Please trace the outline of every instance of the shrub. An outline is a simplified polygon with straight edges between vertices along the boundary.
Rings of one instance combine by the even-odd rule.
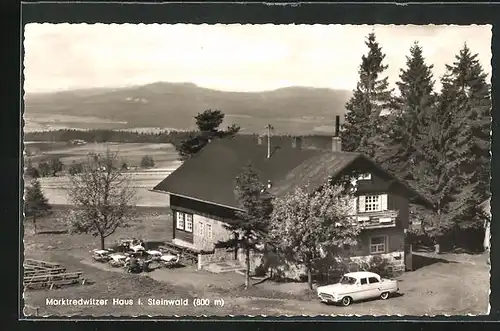
[[[81,173],[82,173],[83,169],[83,165],[80,163],[76,163],[74,160],[73,162],[70,166],[68,170],[69,174],[71,175],[75,175]]]
[[[27,168],[25,173],[26,175],[27,176],[31,178],[36,179],[40,177],[40,173],[38,169],[36,167],[32,166],[31,166]]]
[[[154,161],[152,157],[148,155],[145,155],[142,159],[140,164],[142,168],[151,168],[155,166],[155,165]]]

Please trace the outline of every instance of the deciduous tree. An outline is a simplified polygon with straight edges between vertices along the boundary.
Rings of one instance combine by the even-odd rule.
[[[333,185],[328,183],[316,190],[312,190],[308,187],[300,187],[284,197],[276,198],[273,203],[274,207],[270,225],[270,234],[271,240],[276,247],[287,256],[306,267],[309,287],[312,290],[312,276],[315,260],[320,259],[325,252],[340,255],[346,245],[353,246],[357,244],[357,236],[360,230],[359,226],[351,220],[353,197],[347,193],[343,185]]]
[[[117,154],[107,150],[104,155],[95,154],[89,156],[83,167],[83,172],[70,178],[69,199],[77,208],[68,218],[72,231],[78,233],[87,233],[100,237],[101,249],[105,249],[105,239],[115,232],[118,227],[126,226],[128,221],[134,217],[135,195],[135,189],[131,187],[129,177],[120,169],[113,166],[117,160]]]

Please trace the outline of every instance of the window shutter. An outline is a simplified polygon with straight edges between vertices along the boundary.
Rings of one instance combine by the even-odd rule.
[[[387,194],[383,194],[380,196],[381,202],[381,210],[383,211],[388,210],[388,202],[387,204],[388,199],[388,195]]]
[[[366,212],[365,211],[365,196],[359,196],[359,205],[358,209],[360,213]]]

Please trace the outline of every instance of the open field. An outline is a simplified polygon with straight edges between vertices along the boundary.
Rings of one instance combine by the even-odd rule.
[[[136,190],[135,203],[138,206],[143,206],[158,207],[166,205],[166,195],[149,191],[171,173],[175,168],[170,169],[155,169],[140,171],[130,171],[131,185]],[[67,190],[69,183],[69,176],[60,176],[58,177],[46,177],[39,179],[45,196],[49,201],[49,203],[56,205],[64,205],[69,204],[67,196]]]
[[[169,168],[177,163],[178,155],[173,145],[169,144],[149,143],[88,143],[84,145],[74,145],[62,142],[25,142],[25,146],[26,150],[32,152],[31,160],[35,163],[43,159],[54,156],[59,157],[64,165],[70,165],[73,161],[77,162],[84,161],[89,153],[104,153],[107,148],[119,154],[119,158],[124,161],[130,166],[139,166],[143,156],[148,155],[152,156],[155,162],[155,168]]]
[[[155,168],[147,169],[132,170],[128,172],[131,178],[132,187],[136,188],[136,204],[140,206],[164,206],[166,200],[164,195],[158,193],[154,193],[149,191],[167,176],[181,164],[177,159],[178,155],[174,147],[170,144],[132,143],[91,143],[84,145],[77,146],[61,142],[27,142],[25,147],[33,153],[32,160],[34,164],[45,158],[53,156],[59,157],[63,164],[68,165],[74,161],[79,162],[85,161],[89,153],[103,153],[108,148],[113,151],[119,153],[119,158],[124,160],[130,166],[138,166],[143,156],[148,155],[152,156],[155,162]],[[68,204],[67,195],[67,189],[69,181],[67,175],[61,174],[60,176],[54,177],[45,177],[40,179],[41,185],[45,195],[51,204],[63,205]]]
[[[89,257],[89,250],[98,246],[99,239],[84,235],[56,234],[33,235],[30,222],[26,220],[24,243],[26,257],[61,263],[70,271],[82,270],[92,285],[70,287],[49,291],[29,291],[24,294],[26,305],[38,307],[40,315],[154,315],[158,316],[185,315],[195,316],[206,315],[349,315],[445,315],[486,314],[488,309],[489,269],[484,255],[444,254],[437,256],[426,253],[415,253],[414,260],[415,270],[399,277],[401,295],[385,301],[376,300],[356,303],[346,308],[321,304],[306,288],[305,283],[278,283],[267,281],[255,285],[246,292],[242,287],[244,277],[236,273],[214,274],[197,270],[192,266],[168,270],[164,269],[156,270],[146,275],[129,275],[120,270],[92,262]],[[165,241],[171,238],[172,221],[165,208],[140,208],[141,215],[138,222],[127,228],[118,230],[116,234],[107,239],[108,244],[123,237],[141,237],[147,241]],[[135,304],[128,306],[107,305],[98,307],[46,306],[46,298],[73,298],[134,299]],[[183,299],[205,298],[210,299],[212,304],[203,307],[183,306],[153,306],[145,304],[148,298]],[[40,229],[59,229],[64,226],[60,221],[65,209],[56,209],[54,215],[38,222]],[[215,306],[214,301],[224,299],[224,306]],[[144,305],[136,304],[139,297]]]

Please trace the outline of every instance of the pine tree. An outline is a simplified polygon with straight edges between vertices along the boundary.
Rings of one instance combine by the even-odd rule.
[[[410,49],[410,54],[407,58],[406,68],[401,70],[398,83],[399,95],[394,98],[394,112],[388,118],[389,131],[385,132],[384,142],[374,157],[396,176],[403,179],[411,181],[415,180],[415,166],[421,162],[422,158],[418,153],[417,144],[426,144],[427,137],[426,132],[430,123],[430,117],[435,105],[434,84],[432,70],[433,66],[426,64],[421,47],[416,41]]]
[[[382,122],[380,116],[383,110],[388,110],[391,106],[391,96],[392,90],[389,89],[388,77],[382,77],[383,72],[387,69],[388,65],[382,65],[385,55],[377,41],[374,33],[370,33],[365,43],[369,49],[368,54],[362,56],[362,62],[359,69],[359,81],[351,99],[346,105],[347,114],[343,129],[341,133],[343,150],[361,152],[373,157],[375,153],[376,146]]]
[[[24,204],[25,215],[32,218],[34,229],[35,235],[37,232],[37,219],[45,215],[51,210],[51,206],[49,204],[42,191],[40,183],[37,179],[33,179],[30,184],[26,189],[25,199]]]
[[[203,112],[198,114],[195,119],[198,130],[196,133],[190,133],[187,139],[184,140],[179,144],[175,146],[179,154],[181,160],[185,160],[198,152],[209,143],[212,138],[221,138],[234,135],[239,132],[240,127],[234,124],[230,126],[225,130],[218,130],[223,121],[225,115],[219,110],[214,110],[208,109]]]

